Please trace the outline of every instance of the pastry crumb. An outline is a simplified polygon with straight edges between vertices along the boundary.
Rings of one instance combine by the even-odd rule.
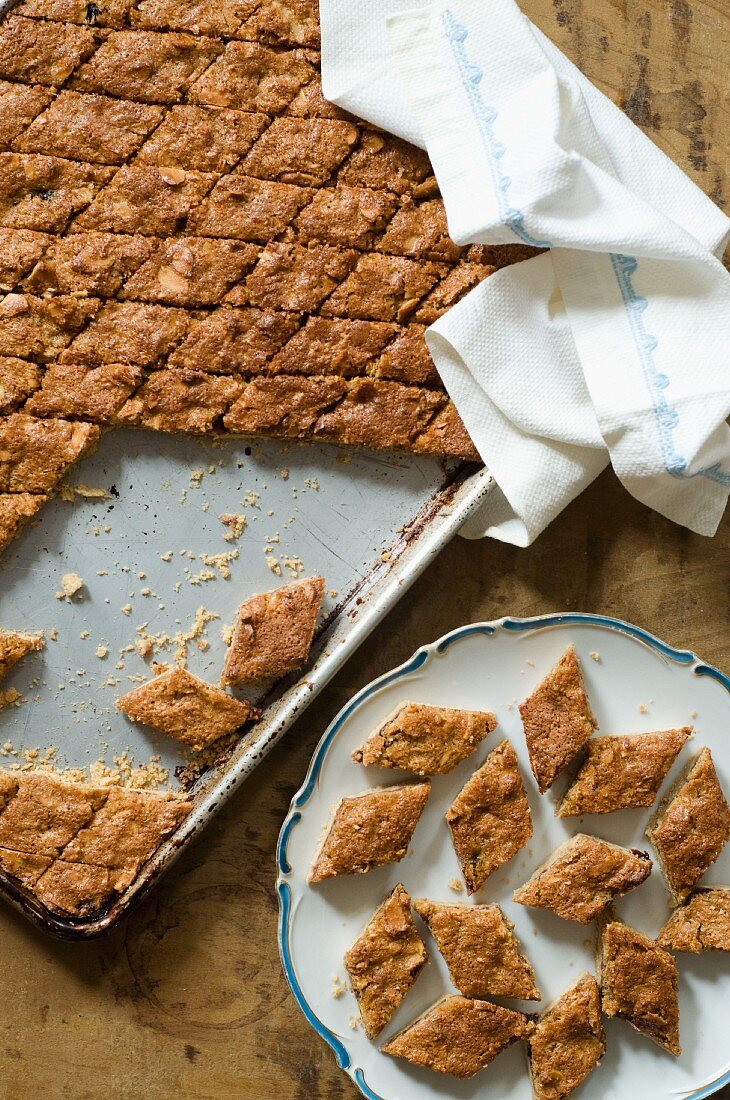
[[[74,494],[83,498],[88,499],[109,500],[114,499],[111,493],[100,487],[89,486],[83,483],[79,483],[69,487]]]
[[[600,654],[596,651],[592,651],[588,654],[595,663],[600,663],[601,659]]]
[[[10,688],[0,692],[0,709],[3,709],[8,706],[20,706],[22,699],[21,694],[16,688]]]
[[[73,572],[69,572],[61,577],[61,588],[56,594],[56,599],[61,600],[71,600],[73,596],[77,595],[84,586],[84,580],[77,574]]]
[[[638,709],[639,713],[643,714],[647,714],[648,712],[648,707],[643,703],[638,704]]]
[[[458,878],[454,877],[449,880],[447,884],[449,888],[456,893],[463,893],[463,887],[462,883]]]
[[[230,579],[231,573],[230,563],[239,557],[238,549],[213,555],[205,553],[199,553],[200,560],[207,566],[216,569],[223,579]]]
[[[228,528],[228,531],[223,535],[223,539],[228,542],[232,542],[241,536],[247,525],[247,520],[244,514],[228,513],[224,513],[219,517],[222,524]]]
[[[102,645],[99,645],[96,650],[96,656],[100,659],[105,659],[108,655],[109,651],[107,647]]]

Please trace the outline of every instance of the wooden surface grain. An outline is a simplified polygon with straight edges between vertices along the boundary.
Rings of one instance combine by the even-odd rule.
[[[336,1067],[331,1053],[306,1026],[290,996],[280,970],[275,939],[274,848],[279,826],[322,730],[351,694],[379,673],[401,662],[419,645],[468,620],[566,610],[602,612],[629,619],[730,672],[730,523],[726,520],[715,539],[703,539],[678,528],[639,505],[606,473],[527,551],[488,541],[469,543],[456,538],[167,877],[163,885],[108,939],[85,945],[60,944],[46,938],[13,912],[0,907],[0,1100],[172,1100],[354,1100],[357,1091]],[[722,206],[730,185],[727,60],[730,55],[730,10],[726,0],[526,0],[523,10]]]

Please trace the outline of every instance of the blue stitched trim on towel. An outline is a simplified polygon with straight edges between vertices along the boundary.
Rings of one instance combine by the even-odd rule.
[[[688,475],[686,459],[676,451],[672,432],[679,422],[679,415],[666,399],[664,392],[670,383],[669,378],[657,369],[653,353],[658,343],[656,337],[648,332],[644,323],[643,314],[648,305],[648,300],[636,292],[631,280],[639,264],[635,257],[617,253],[610,253],[611,262],[623,300],[637,353],[652,402],[662,456],[666,471],[673,476],[680,478],[704,477],[724,486],[730,486],[730,474],[723,471],[719,463]]]
[[[631,278],[637,267],[636,257],[611,253],[611,262],[622,295],[634,342],[652,403],[665,470],[672,476],[685,479],[701,476],[724,486],[730,486],[730,473],[723,471],[719,462],[689,475],[685,458],[675,449],[673,433],[680,416],[667,401],[664,392],[670,380],[656,368],[653,353],[658,340],[645,329],[643,316],[648,300],[635,292]],[[501,169],[500,162],[506,151],[506,146],[495,135],[493,124],[499,115],[496,109],[484,101],[479,86],[483,76],[482,68],[470,61],[464,44],[469,34],[467,27],[457,21],[450,10],[446,9],[440,14],[445,36],[449,42],[464,89],[480,131],[488,158],[500,219],[524,243],[541,248],[552,248],[551,243],[534,237],[526,228],[524,214],[508,202],[507,194],[512,181]]]
[[[536,238],[524,227],[524,213],[508,204],[507,193],[512,181],[502,171],[499,163],[506,150],[505,145],[497,139],[492,126],[498,115],[495,108],[485,103],[479,88],[483,75],[481,68],[470,61],[464,43],[469,33],[467,28],[456,20],[450,10],[444,10],[441,16],[445,36],[448,40],[468,99],[479,128],[488,157],[500,219],[524,243],[540,248],[551,248],[550,242]]]

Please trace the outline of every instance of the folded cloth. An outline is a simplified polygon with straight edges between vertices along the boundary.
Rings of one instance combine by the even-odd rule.
[[[426,338],[438,371],[502,493],[468,524],[468,536],[487,534],[525,546],[609,463],[632,495],[675,521],[703,534],[714,535],[730,494],[730,277],[720,261],[730,230],[730,220],[508,0],[443,0],[438,3],[396,0],[321,0],[323,90],[326,97],[349,111],[427,149],[444,199],[450,234],[458,244],[525,243],[548,250],[491,275],[426,331]]]

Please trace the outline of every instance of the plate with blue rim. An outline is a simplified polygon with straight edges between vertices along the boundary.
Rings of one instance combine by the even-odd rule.
[[[385,895],[401,881],[411,895],[443,902],[467,900],[452,889],[461,876],[443,815],[464,782],[498,743],[507,737],[517,752],[533,818],[534,835],[521,852],[491,876],[470,901],[501,904],[534,968],[542,1002],[495,1001],[526,1012],[540,1012],[585,971],[595,973],[593,928],[514,903],[511,896],[558,844],[577,832],[591,833],[612,842],[652,852],[645,831],[654,809],[632,809],[609,814],[557,819],[554,808],[565,781],[541,797],[531,772],[518,707],[570,645],[575,646],[600,733],[640,733],[692,724],[694,731],[665,779],[659,799],[701,746],[710,746],[723,789],[730,794],[730,678],[689,652],[675,649],[638,627],[605,616],[571,613],[466,625],[419,649],[407,662],[370,683],[349,701],[324,733],[282,827],[277,852],[280,954],[293,995],[311,1026],[332,1049],[337,1062],[369,1100],[530,1099],[532,1094],[522,1043],[513,1045],[473,1078],[462,1082],[381,1054],[380,1046],[446,993],[454,992],[446,966],[418,918],[430,960],[376,1042],[366,1039],[343,967],[343,956]],[[410,778],[405,772],[361,766],[350,759],[353,751],[398,704],[409,701],[494,712],[498,728],[450,774],[433,778],[431,793],[405,859],[361,875],[345,876],[309,886],[306,877],[333,809],[342,797]],[[730,1082],[730,953],[678,954],[681,1056],[676,1059],[619,1019],[606,1020],[607,1055],[575,1093],[582,1100],[623,1100],[641,1095],[642,1100],[700,1100]],[[654,937],[669,914],[668,894],[656,861],[650,879],[616,904],[620,919]],[[730,844],[702,881],[702,885],[730,884]]]

